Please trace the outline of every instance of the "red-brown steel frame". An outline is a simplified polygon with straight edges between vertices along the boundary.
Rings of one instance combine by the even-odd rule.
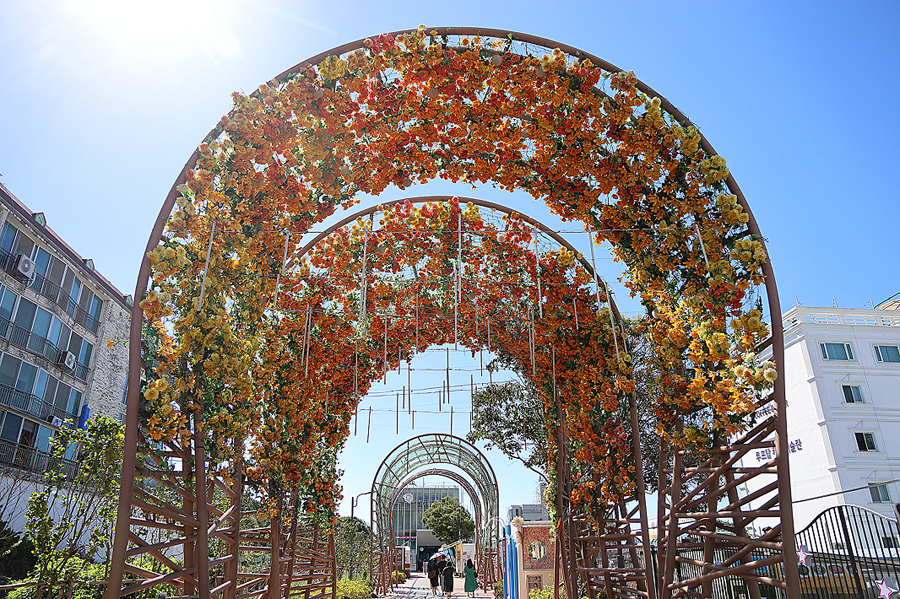
[[[772,356],[780,373],[773,386],[772,400],[776,411],[770,422],[776,457],[770,469],[777,473],[776,503],[780,520],[780,540],[776,545],[781,549],[786,590],[790,599],[799,599],[799,576],[795,555],[795,533],[792,516],[783,368],[784,358],[784,335],[779,298],[771,260],[762,265],[769,311],[772,316],[771,331]],[[129,338],[129,371],[133,373],[128,382],[125,445],[122,481],[107,599],[119,598],[130,534],[130,525],[135,489],[136,460],[139,432],[139,413],[141,377],[135,374],[142,372],[141,351],[141,337],[143,318],[140,301],[146,292],[151,268],[150,260],[145,253],[137,276]],[[444,35],[476,35],[514,39],[548,48],[557,48],[570,55],[586,59],[610,73],[619,73],[622,69],[592,54],[541,37],[502,30],[470,27],[436,27],[438,33]],[[186,181],[186,172],[195,166],[200,150],[195,150],[179,174],[165,199],[149,236],[146,253],[159,244],[165,224],[178,195],[177,187]],[[733,175],[729,174],[725,184],[749,217],[747,229],[759,239],[765,250],[765,241],[748,203]],[[363,47],[363,39],[328,50],[300,63],[276,76],[275,81],[297,72],[306,65],[319,63],[328,56],[346,52]],[[638,79],[637,88],[648,96],[660,98],[662,109],[684,126],[692,125],[691,121],[664,97]],[[675,551],[670,551],[661,574],[660,587],[663,597],[668,597],[676,589],[671,579],[674,569]],[[563,573],[570,597],[574,597],[572,584],[577,573],[574,560],[567,560],[564,554],[564,562],[572,571]],[[676,494],[681,481],[678,451],[674,455],[672,491]],[[742,576],[760,565],[751,562],[732,572]],[[710,155],[717,154],[710,142],[701,134],[701,146]],[[203,580],[198,580],[201,599],[205,599],[211,591]],[[714,576],[722,568],[706,562],[703,568]],[[574,540],[568,547],[563,542],[561,552],[574,556]],[[207,142],[212,140],[220,133],[217,126],[203,139]],[[201,563],[192,567],[201,575],[209,566]],[[199,539],[205,543],[204,525],[197,528]],[[206,518],[205,509],[197,502],[197,515]],[[720,474],[729,476],[727,470],[719,470],[713,485],[717,487]],[[669,538],[674,539],[673,534],[679,527],[669,527]],[[198,488],[206,489],[206,481],[197,480]],[[202,464],[202,452],[192,457]],[[686,595],[705,596],[687,589]],[[677,525],[681,513],[676,513],[674,521]],[[410,31],[394,31],[394,35]],[[711,516],[707,515],[700,520],[709,520]],[[704,577],[704,591],[708,588]],[[661,474],[665,465],[660,463]],[[672,508],[676,503],[673,495]]]

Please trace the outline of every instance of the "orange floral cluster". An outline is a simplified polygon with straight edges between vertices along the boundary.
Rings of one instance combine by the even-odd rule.
[[[150,329],[162,339],[150,357],[151,380],[166,379],[172,388],[152,399],[146,393],[141,423],[151,438],[187,441],[190,421],[204,428],[215,469],[229,476],[243,459],[250,478],[300,489],[308,510],[332,509],[340,493],[333,464],[359,396],[396,358],[455,337],[466,346],[499,348],[515,356],[542,389],[555,387],[579,461],[595,464],[600,475],[580,492],[592,500],[614,501],[631,491],[630,454],[619,432],[621,399],[633,390],[629,357],[605,310],[566,251],[541,257],[538,273],[528,233],[502,233],[484,222],[476,210],[451,203],[385,209],[378,231],[364,220],[326,240],[307,262],[284,264],[295,239],[363,193],[379,195],[391,184],[401,188],[439,178],[525,190],[563,218],[586,223],[626,266],[625,282],[648,309],[642,327],[653,339],[659,372],[659,414],[664,426],[686,411],[706,410],[709,430],[736,431],[755,405],[757,391],[773,380],[771,364],[759,365],[751,350],[766,328],[746,306],[749,290],[762,282],[763,246],[746,232],[747,214],[723,186],[729,172],[723,159],[705,152],[695,129],[674,123],[662,110],[660,100],[640,93],[633,73],[608,73],[590,62],[555,50],[533,55],[511,39],[451,38],[421,28],[397,37],[379,36],[357,49],[310,64],[248,96],[234,93],[234,107],[199,151],[169,221],[164,241],[151,255],[153,271],[151,290],[142,302]],[[464,271],[454,280],[452,265],[460,218],[468,235],[480,237],[477,252],[468,244]],[[572,299],[585,310],[573,331]],[[533,284],[539,275],[544,287],[540,308]],[[398,276],[412,268],[413,284]]]

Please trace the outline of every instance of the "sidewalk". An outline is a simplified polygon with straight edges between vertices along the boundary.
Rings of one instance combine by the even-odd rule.
[[[443,599],[443,594],[439,588],[436,596],[432,595],[429,579],[423,573],[412,573],[411,577],[402,585],[395,586],[393,591],[385,596],[391,599]],[[458,577],[454,579],[454,589],[452,595],[452,599],[465,599],[469,596],[464,592],[465,577]],[[475,592],[475,599],[494,599],[494,595],[492,590],[488,592],[484,589],[479,587]]]

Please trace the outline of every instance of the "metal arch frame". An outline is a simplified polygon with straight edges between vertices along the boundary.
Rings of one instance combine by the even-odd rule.
[[[390,503],[389,510],[390,515],[389,519],[390,523],[389,527],[391,540],[395,539],[394,530],[394,526],[393,509],[403,490],[415,480],[429,476],[438,476],[447,478],[455,482],[461,486],[469,496],[473,503],[474,517],[476,524],[476,547],[480,547],[481,531],[479,525],[482,520],[481,500],[472,485],[463,476],[456,472],[444,469],[428,469],[417,473],[409,477],[401,483]]]
[[[762,266],[765,281],[767,301],[772,322],[772,352],[779,375],[775,382],[772,397],[776,411],[770,420],[776,455],[773,465],[778,475],[776,483],[777,506],[780,516],[780,540],[783,554],[790,557],[783,562],[787,593],[790,599],[799,598],[799,573],[794,556],[796,547],[794,525],[791,510],[791,495],[788,455],[784,371],[784,330],[781,318],[781,307],[771,260],[767,260]],[[132,511],[137,469],[137,451],[139,439],[140,376],[130,376],[127,387],[127,408],[121,486],[107,593],[107,599],[117,599],[120,595],[129,541],[131,537]],[[178,196],[178,186],[186,182],[186,172],[195,166],[200,154],[198,148],[191,155],[172,185],[161,207],[151,231],[136,281],[129,336],[129,372],[142,372],[141,347],[141,332],[144,316],[139,302],[147,290],[151,267],[147,253],[159,245],[165,224]],[[504,30],[469,27],[435,27],[440,35],[480,35],[489,37],[514,39],[548,48],[558,48],[568,55],[586,59],[610,73],[620,73],[622,69],[592,54],[541,37]],[[275,81],[296,73],[306,65],[319,63],[329,55],[345,53],[363,47],[364,40],[357,40],[320,53],[277,75]],[[733,176],[729,174],[726,184],[748,216],[747,228],[767,248],[757,222],[744,195]],[[694,124],[668,100],[642,81],[637,80],[636,85],[644,94],[661,98],[661,108],[683,126]],[[195,501],[198,519],[208,519],[205,502],[195,500],[204,496],[206,485],[205,474],[195,473],[198,492],[193,500],[186,500],[185,508],[193,513]],[[668,562],[660,571],[660,583],[671,581],[672,568]],[[716,155],[714,148],[701,131],[700,136],[701,146],[708,154]],[[208,142],[216,138],[222,129],[217,125],[202,140]],[[190,458],[203,463],[202,444]],[[206,599],[210,592],[201,588],[201,599]],[[672,513],[670,521],[677,522],[680,514]],[[415,31],[410,29],[392,32],[396,35]],[[679,466],[675,463],[672,474],[679,474]],[[184,548],[193,550],[193,545],[185,543]],[[226,596],[234,596],[233,590],[227,590]],[[677,486],[673,479],[672,490]]]
[[[470,476],[484,501],[485,517],[489,518],[499,514],[499,499],[497,479],[492,467],[486,457],[478,448],[462,438],[440,433],[428,433],[411,438],[397,446],[382,460],[373,479],[370,511],[373,540],[381,548],[391,538],[384,536],[390,532],[391,505],[396,496],[403,487],[402,482],[422,466],[442,463],[456,466]],[[483,544],[491,545],[492,539],[482,539]],[[389,494],[384,491],[390,489]]]

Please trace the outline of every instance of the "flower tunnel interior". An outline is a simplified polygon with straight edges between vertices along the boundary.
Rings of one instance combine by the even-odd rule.
[[[683,115],[634,76],[596,57],[531,36],[475,29],[417,29],[342,46],[295,66],[248,95],[234,93],[234,106],[192,155],[160,211],[139,276],[132,327],[130,378],[123,488],[111,581],[128,576],[122,595],[170,582],[190,595],[244,598],[292,584],[300,526],[330,526],[340,492],[336,462],[358,404],[372,383],[428,347],[449,344],[497,353],[543,393],[554,485],[560,485],[560,521],[586,513],[585,526],[595,526],[643,495],[632,408],[635,379],[628,341],[635,334],[647,340],[657,432],[675,452],[718,447],[758,428],[754,413],[766,401],[784,401],[777,363],[759,361],[754,351],[770,332],[752,298],[765,288],[771,314],[780,314],[763,238],[727,166]],[[592,245],[607,242],[623,268],[623,281],[646,311],[625,323],[589,261],[539,223],[521,214],[474,198],[429,197],[389,201],[349,217],[301,248],[301,240],[339,210],[350,212],[361,194],[379,196],[438,178],[525,191],[557,215],[589,231]],[[242,578],[254,552],[273,563],[290,553],[293,564]],[[240,507],[245,493],[264,502],[252,515]],[[792,524],[783,527],[785,547],[792,547]],[[183,552],[181,563],[165,551],[175,546]],[[216,559],[193,559],[205,550]]]

